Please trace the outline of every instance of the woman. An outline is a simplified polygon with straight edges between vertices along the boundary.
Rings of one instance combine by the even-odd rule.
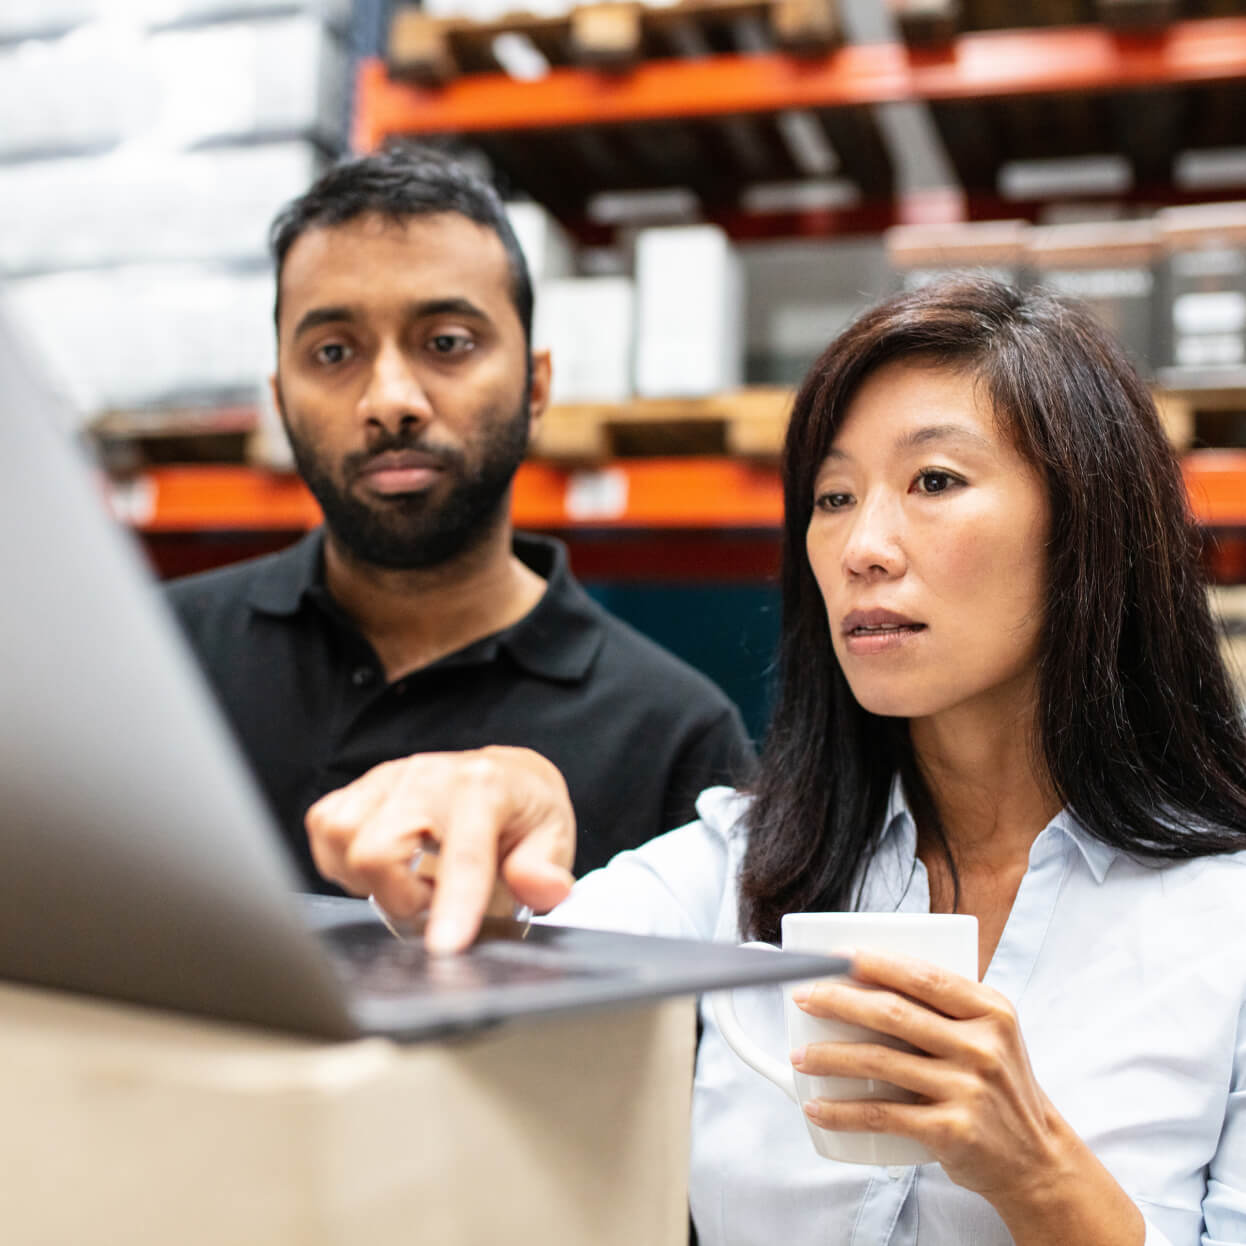
[[[776,938],[783,912],[837,909],[969,912],[979,917],[981,984],[889,957],[859,955],[853,976],[877,989],[824,983],[801,1006],[908,1039],[916,1054],[875,1045],[816,1045],[791,1057],[804,1072],[891,1080],[922,1096],[916,1104],[819,1104],[811,1114],[828,1128],[904,1133],[928,1144],[941,1164],[885,1172],[818,1158],[786,1101],[738,1060],[705,1012],[694,1099],[691,1200],[701,1243],[1094,1243],[1098,1246],[1246,1242],[1246,924],[1238,919],[1246,862],[1246,739],[1216,645],[1179,473],[1145,388],[1104,329],[1080,309],[982,280],[953,280],[882,303],[847,330],[812,368],[795,403],[785,454],[784,620],[777,709],[754,793],[707,792],[696,823],[666,835],[580,882],[553,920],[710,939]],[[443,840],[443,857],[487,845],[513,889],[540,905],[559,887],[533,860],[566,861],[560,799],[531,780],[540,762],[505,755],[478,792],[505,773],[517,796],[489,837],[478,819],[410,806],[413,770],[332,798],[308,820],[321,869],[402,914],[426,906],[431,884],[400,879],[421,828]],[[439,914],[482,906],[457,868],[439,885]],[[772,1045],[783,1042],[777,1001],[757,1004]],[[489,768],[493,761],[441,759],[431,765]]]

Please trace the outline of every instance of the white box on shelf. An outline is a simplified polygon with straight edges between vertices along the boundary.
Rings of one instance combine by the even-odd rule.
[[[11,306],[87,418],[106,410],[252,397],[272,367],[272,280],[269,272],[194,265],[148,265],[123,268],[60,273],[14,281],[6,287]]]
[[[297,141],[196,151],[163,157],[128,149],[90,158],[48,160],[0,167],[0,274],[20,274],[99,265],[170,260],[262,260],[267,254],[267,230],[273,216],[289,199],[305,190],[323,166],[323,158],[312,143]]]
[[[506,204],[508,218],[526,259],[533,285],[551,279],[569,277],[575,272],[575,252],[572,240],[555,218],[542,205],[532,202],[515,202]]]
[[[104,0],[5,0],[0,6],[0,38],[13,39],[36,37],[60,33],[100,16]]]
[[[102,24],[91,24],[57,38],[28,40],[0,47],[0,159],[107,148],[144,123],[144,110],[150,103],[142,89],[143,40],[139,31]]]
[[[261,136],[314,136],[333,148],[344,143],[347,110],[348,56],[340,41],[323,23],[307,15],[167,30],[150,35],[145,42],[147,66],[156,101],[150,141],[169,147],[184,147],[210,140],[233,140]]]
[[[307,13],[343,28],[350,22],[352,0],[126,0],[130,8],[140,15],[147,24],[187,23],[228,17],[239,18],[253,15],[265,17],[281,13]],[[118,0],[101,0],[99,2],[116,4]]]
[[[712,224],[642,229],[636,241],[636,392],[642,396],[699,396],[739,387],[743,373],[743,283],[738,256],[725,232]]]
[[[552,399],[553,403],[621,402],[631,397],[634,324],[634,284],[627,277],[586,277],[546,281],[537,289],[534,344],[539,349],[550,349],[552,357]]]

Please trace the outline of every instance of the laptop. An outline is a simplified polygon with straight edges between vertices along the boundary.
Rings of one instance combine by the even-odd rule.
[[[490,920],[473,948],[455,958],[428,958],[418,940],[397,940],[361,901],[298,898],[295,870],[209,690],[130,537],[106,514],[104,486],[64,433],[61,402],[0,300],[0,648],[0,978],[328,1039],[378,1033],[407,1041],[473,1031],[499,1022],[743,985],[818,977],[847,970],[843,959]]]

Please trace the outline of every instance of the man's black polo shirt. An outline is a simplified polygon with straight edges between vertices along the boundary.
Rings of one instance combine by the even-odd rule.
[[[376,653],[330,596],[323,582],[322,533],[314,532],[283,552],[173,582],[167,591],[310,887],[333,891],[314,871],[303,826],[305,811],[316,799],[382,762],[418,751],[467,749],[488,744],[527,745],[551,759],[563,772],[576,810],[579,836],[575,868],[580,875],[620,851],[691,819],[695,795],[709,785],[745,778],[754,753],[736,709],[713,683],[599,607],[570,575],[563,546],[549,539],[516,535],[514,552],[548,583],[540,603],[518,623],[387,685]]]

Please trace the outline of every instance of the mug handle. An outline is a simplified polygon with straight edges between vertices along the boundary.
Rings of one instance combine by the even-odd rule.
[[[710,1007],[715,1021],[726,1042],[743,1062],[778,1087],[795,1103],[799,1104],[794,1075],[791,1066],[767,1053],[762,1046],[746,1033],[738,1018],[734,1003],[734,990],[723,990],[710,994]],[[749,948],[762,948],[778,952],[774,945],[762,942],[751,942],[740,945]]]

